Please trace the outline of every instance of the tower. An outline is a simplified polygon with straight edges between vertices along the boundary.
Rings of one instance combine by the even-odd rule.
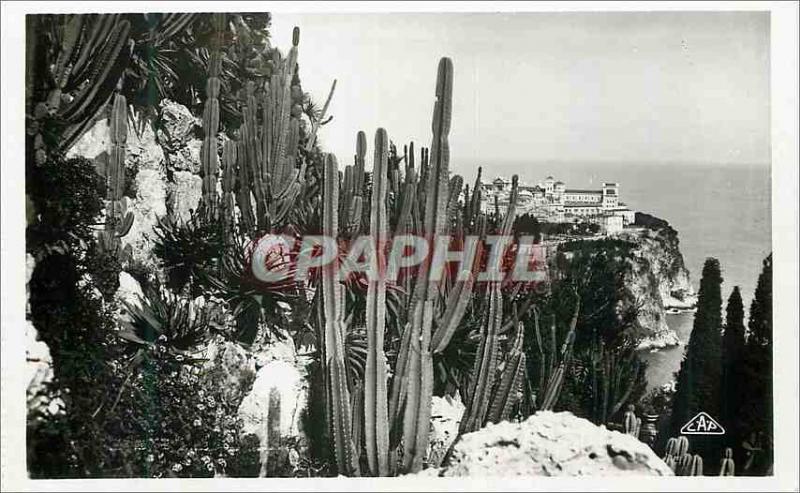
[[[619,194],[619,187],[618,183],[614,182],[603,182],[602,207],[605,209],[615,208],[618,206]]]

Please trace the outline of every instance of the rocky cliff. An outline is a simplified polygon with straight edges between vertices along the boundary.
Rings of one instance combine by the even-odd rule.
[[[679,246],[678,233],[664,221],[649,215],[638,213],[636,227],[626,229],[615,237],[635,244],[632,256],[629,260],[630,270],[625,277],[625,284],[628,292],[639,307],[637,321],[639,332],[642,337],[639,348],[661,348],[679,344],[678,336],[666,324],[666,311],[672,309],[692,309],[697,301]]]

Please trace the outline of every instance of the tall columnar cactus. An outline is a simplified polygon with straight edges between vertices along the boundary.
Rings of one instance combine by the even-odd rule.
[[[262,87],[251,81],[245,84],[241,97],[242,105],[241,147],[238,156],[238,179],[237,204],[241,213],[241,221],[245,229],[267,231],[277,228],[286,223],[288,215],[305,186],[305,162],[300,155],[301,124],[303,93],[297,73],[299,28],[293,30],[292,45],[285,59],[277,50],[273,51],[272,61],[273,71],[267,83]],[[324,119],[335,89],[335,80],[321,115],[312,122],[312,127],[304,147],[306,152],[312,150],[319,127]]]
[[[626,411],[624,415],[623,422],[625,433],[633,436],[639,439],[639,434],[641,426],[641,418],[637,417],[635,413],[635,407],[633,404],[629,404]]]
[[[381,128],[376,131],[371,204],[370,234],[374,242],[375,259],[378,271],[371,273],[368,286],[366,305],[367,343],[367,359],[366,363],[364,401],[366,450],[370,472],[377,476],[387,476],[389,472],[389,432],[387,402],[387,381],[386,360],[383,348],[384,342],[386,295],[386,285],[384,249],[388,239],[388,231],[386,201],[388,182],[387,174],[388,138],[385,130]]]
[[[431,403],[433,388],[433,364],[430,346],[433,325],[440,288],[440,280],[430,278],[430,256],[420,267],[412,304],[410,327],[406,328],[408,335],[405,378],[407,382],[403,423],[403,442],[404,452],[402,467],[406,472],[416,472],[422,469],[422,461],[427,449],[429,434]],[[453,65],[449,58],[441,58],[439,65],[436,86],[436,99],[432,124],[433,135],[430,160],[431,168],[427,178],[423,227],[423,234],[429,245],[433,245],[436,238],[447,233],[447,219],[449,147],[448,138],[452,112]]]
[[[689,474],[691,476],[703,476],[703,460],[701,456],[697,454],[693,455],[692,465]]]
[[[225,230],[226,238],[230,239],[235,227],[235,198],[236,186],[238,145],[235,141],[227,140],[223,146],[222,165],[223,169],[222,176],[222,195],[220,207],[221,211],[221,219]]]
[[[328,408],[334,444],[334,453],[339,474],[360,475],[352,434],[352,411],[345,364],[344,325],[344,298],[343,287],[338,281],[338,267],[335,262],[330,262],[322,268],[322,288],[324,308],[324,324],[326,368],[328,373]],[[325,162],[323,204],[323,235],[328,238],[336,238],[338,233],[338,196],[339,192],[338,167],[335,156],[328,154]]]
[[[735,463],[733,457],[733,453],[731,448],[726,448],[720,465],[720,469],[719,476],[735,476]]]
[[[539,410],[552,410],[559,398],[567,366],[571,360],[577,322],[580,311],[580,300],[579,297],[576,301],[573,314],[567,334],[559,352],[556,354],[555,347],[556,342],[555,325],[551,323],[551,332],[550,339],[551,345],[550,352],[553,356],[549,358],[551,366],[548,371],[548,376],[546,382],[540,389],[542,396],[539,405]],[[541,338],[539,331],[538,323],[535,324],[536,335],[536,339],[540,355],[543,355],[544,351]]]
[[[482,427],[491,416],[487,416],[498,365],[499,351],[499,338],[503,323],[503,314],[502,299],[500,291],[500,281],[491,281],[488,286],[489,294],[489,307],[487,315],[482,326],[481,340],[475,358],[472,376],[472,383],[464,416],[459,427],[461,433],[474,431]],[[508,207],[499,232],[501,236],[506,237],[510,235],[515,218],[518,195],[518,176],[514,175],[512,179],[512,186]],[[502,262],[502,254],[495,257],[497,262]],[[499,270],[499,265],[488,267],[493,270]]]
[[[107,209],[106,230],[109,236],[118,238],[126,235],[132,226],[134,218],[132,212],[127,212],[124,197],[124,192],[126,183],[125,174],[125,163],[127,139],[127,105],[125,96],[117,94],[114,99],[110,116],[109,131],[109,143],[108,160],[106,166],[106,176],[108,207]]]
[[[489,288],[489,309],[482,326],[481,340],[476,355],[471,377],[472,383],[469,394],[469,400],[459,428],[460,434],[478,430],[482,427],[487,413],[497,368],[499,349],[499,331],[502,320],[502,300],[499,285],[492,283]]]
[[[512,346],[507,356],[499,383],[496,387],[491,400],[491,404],[487,421],[495,423],[506,420],[510,417],[512,407],[518,402],[518,391],[521,387],[525,378],[526,356],[523,350],[524,332],[524,324],[518,322],[516,335]]]
[[[221,69],[221,37],[224,27],[225,13],[217,13],[212,15],[216,31],[214,43],[209,62],[209,72],[205,87],[206,97],[202,119],[202,125],[204,132],[204,138],[200,152],[203,202],[206,214],[213,218],[216,211],[217,194],[216,193],[217,177],[219,169],[219,158],[217,148],[217,136],[219,129],[219,119],[220,111],[219,94],[221,83],[219,76]]]

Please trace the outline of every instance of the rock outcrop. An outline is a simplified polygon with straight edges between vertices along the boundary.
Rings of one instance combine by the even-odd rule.
[[[153,264],[152,251],[153,230],[157,223],[157,218],[166,214],[167,186],[165,155],[150,125],[145,125],[139,132],[129,127],[126,145],[126,156],[125,160],[126,174],[129,180],[126,202],[128,211],[134,214],[134,222],[128,234],[121,238],[123,245],[131,244],[133,259],[149,264]],[[100,119],[76,143],[67,153],[68,157],[81,156],[95,161],[98,172],[103,173],[108,152],[109,140],[109,128],[107,119]]]
[[[681,344],[676,333],[668,327],[666,320],[666,310],[672,308],[690,309],[694,306],[696,299],[680,249],[676,231],[663,221],[648,215],[649,221],[644,226],[624,231],[615,236],[619,239],[630,241],[636,245],[630,260],[631,272],[625,278],[626,289],[639,304],[637,321],[642,338],[639,345],[639,349],[657,349]]]
[[[244,397],[237,412],[244,425],[242,434],[255,434],[258,438],[262,452],[261,463],[262,476],[284,475],[291,466],[291,459],[305,452],[306,442],[301,424],[302,411],[306,408],[308,399],[308,382],[305,370],[305,363],[296,353],[292,339],[288,338],[283,340],[272,340],[268,343],[256,343],[251,351],[251,358],[256,370],[255,379],[251,389]]]
[[[442,461],[451,445],[457,436],[460,422],[466,408],[460,399],[448,396],[444,397],[433,396],[431,404],[431,425],[429,447],[427,457],[427,462],[432,466],[438,466]]]
[[[458,477],[563,476],[670,476],[674,473],[649,447],[632,436],[609,430],[566,412],[539,412],[520,423],[502,422],[462,436],[456,445],[447,463],[440,468],[423,471],[420,475],[427,476]]]

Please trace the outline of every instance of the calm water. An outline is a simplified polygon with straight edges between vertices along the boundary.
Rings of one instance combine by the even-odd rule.
[[[650,164],[632,165],[598,164],[552,164],[524,165],[508,163],[485,168],[486,178],[517,173],[522,181],[536,182],[550,175],[565,182],[568,187],[599,187],[603,181],[619,182],[621,199],[633,209],[653,214],[668,221],[679,232],[680,246],[694,285],[697,289],[704,259],[710,256],[718,258],[723,270],[723,302],[727,299],[734,285],[740,285],[746,311],[749,307],[763,258],[771,252],[770,193],[770,169],[768,165],[752,166],[735,165],[722,166]],[[672,372],[678,369],[684,348],[680,347],[658,353],[648,353],[646,357],[651,363],[648,375],[652,387],[671,381]],[[668,322],[683,341],[687,341],[691,332],[692,313],[668,316]]]

